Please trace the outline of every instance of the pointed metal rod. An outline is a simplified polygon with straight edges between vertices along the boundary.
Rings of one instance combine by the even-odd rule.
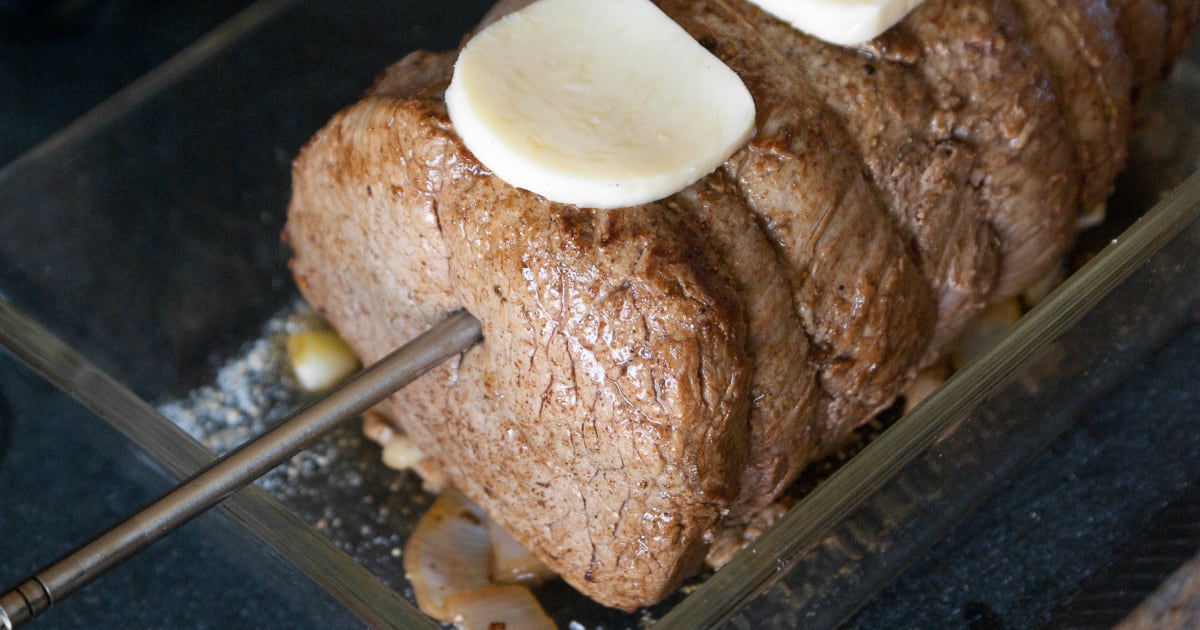
[[[349,418],[357,416],[451,356],[461,353],[483,338],[479,321],[465,311],[459,311],[365,370],[323,398],[205,468],[136,514],[0,595],[0,628],[9,629],[33,618],[137,552],[156,541],[304,449]]]

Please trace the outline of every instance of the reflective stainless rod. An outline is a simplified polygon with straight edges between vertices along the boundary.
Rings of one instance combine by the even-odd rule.
[[[347,419],[361,413],[449,357],[462,352],[482,338],[479,321],[463,310],[454,314],[356,376],[320,400],[218,460],[136,514],[0,595],[0,628],[11,627],[33,618],[146,546],[159,539],[302,450]]]

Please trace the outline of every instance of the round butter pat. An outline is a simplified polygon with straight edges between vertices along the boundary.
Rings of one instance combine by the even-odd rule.
[[[471,39],[461,52],[445,97],[450,117],[463,143],[485,167],[510,185],[532,191],[555,202],[605,209],[648,203],[674,194],[713,171],[751,136],[755,113],[754,102],[740,78],[648,0],[542,0],[499,20]]]
[[[903,19],[908,13],[921,4],[922,0],[749,0],[802,32],[831,43],[844,46],[855,46],[873,39]]]

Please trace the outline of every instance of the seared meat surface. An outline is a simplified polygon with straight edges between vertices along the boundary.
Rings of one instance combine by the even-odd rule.
[[[1122,163],[1134,98],[1156,80],[1187,41],[1200,7],[1198,0],[928,0],[901,24],[859,49],[839,48],[804,36],[747,3],[734,0],[660,0],[660,7],[743,78],[757,102],[756,136],[715,172],[670,199],[604,212],[557,204],[499,181],[465,149],[450,124],[442,98],[455,54],[414,53],[388,70],[362,101],[337,115],[308,145],[294,166],[294,192],[286,234],[295,252],[292,268],[300,288],[369,364],[455,309],[466,308],[483,322],[485,342],[389,399],[389,411],[439,471],[575,587],[609,606],[629,609],[660,600],[699,566],[707,547],[724,528],[737,527],[771,502],[800,469],[892,401],[918,369],[934,360],[987,302],[1010,296],[1043,275],[1071,243],[1076,215],[1103,202]],[[527,2],[502,2],[492,17]]]

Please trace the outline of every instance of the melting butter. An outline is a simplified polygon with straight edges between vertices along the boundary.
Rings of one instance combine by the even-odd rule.
[[[920,4],[922,0],[749,0],[753,3],[805,33],[834,44],[846,46],[858,45],[875,38],[897,23]]]
[[[458,136],[481,163],[504,181],[557,202],[604,209],[631,206],[660,199],[676,193],[714,170],[752,135],[755,112],[753,100],[740,78],[648,0],[542,0],[499,20],[471,39],[461,52],[445,99]]]

